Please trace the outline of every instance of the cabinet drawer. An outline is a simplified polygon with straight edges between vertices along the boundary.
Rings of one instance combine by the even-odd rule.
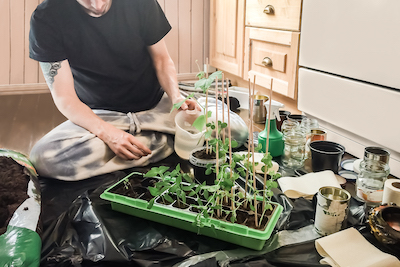
[[[246,26],[261,27],[268,28],[281,29],[295,31],[300,31],[301,0],[288,0],[284,1],[280,0],[246,0]]]
[[[295,99],[297,91],[297,67],[298,55],[299,33],[293,32],[246,27],[245,34],[245,46],[244,79],[253,81],[253,77],[256,76],[256,84],[270,89],[271,79],[273,79],[273,91],[289,97]]]

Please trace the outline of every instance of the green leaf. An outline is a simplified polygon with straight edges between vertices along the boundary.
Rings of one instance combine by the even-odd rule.
[[[255,211],[255,209],[254,205],[250,202],[250,209],[253,211]]]
[[[180,197],[180,198],[186,205],[186,195],[184,191],[180,191],[180,195],[179,193]]]
[[[238,142],[236,140],[232,140],[231,142],[231,146],[232,148],[236,148],[238,146]]]
[[[236,216],[233,215],[230,217],[230,220],[233,224],[236,220]]]
[[[166,194],[162,196],[164,197],[164,199],[171,203],[175,201],[173,199],[170,195]]]
[[[207,130],[205,133],[204,137],[206,138],[204,139],[210,139],[212,135],[212,130]]]
[[[199,132],[203,131],[204,125],[205,127],[206,119],[205,115],[200,115],[200,117],[199,115],[193,123],[192,126],[196,128]]]
[[[184,173],[182,176],[184,180],[190,183],[192,183],[193,182],[190,176],[188,175],[190,174]]]
[[[219,186],[217,185],[214,185],[210,186],[205,186],[202,188],[208,191],[205,191],[205,192],[209,191],[207,192],[214,192],[218,190],[219,188]]]
[[[196,77],[199,79],[203,79],[201,78],[205,77],[205,72],[204,71],[200,71],[200,72],[196,74]]]
[[[183,100],[179,102],[174,104],[170,112],[171,112],[175,109],[177,109],[178,110],[186,100],[193,97],[194,95],[194,93],[192,93]]]
[[[148,189],[152,196],[158,196],[160,191],[160,190],[154,187],[148,187]]]
[[[176,192],[178,188],[178,184],[174,184],[170,189],[169,187],[169,191],[172,193],[175,193]]]
[[[152,198],[149,202],[147,206],[147,209],[151,209],[153,207],[155,200],[155,198]]]
[[[148,171],[144,176],[145,177],[155,177],[158,173],[158,168],[156,167],[154,167]]]

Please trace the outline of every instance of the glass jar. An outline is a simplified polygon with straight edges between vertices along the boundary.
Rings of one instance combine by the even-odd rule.
[[[303,167],[305,159],[306,133],[302,129],[297,128],[290,130],[284,131],[283,135],[284,143],[284,152],[282,158],[282,162],[283,166],[289,168],[293,169],[297,169]]]
[[[360,171],[357,178],[356,185],[357,198],[365,202],[370,205],[378,205],[382,202],[383,194],[384,184],[389,174],[390,170],[389,165],[383,162],[376,161],[372,160],[363,160],[359,167]]]
[[[301,122],[300,124],[300,128],[302,128],[306,133],[306,140],[305,154],[306,158],[309,158],[311,155],[309,144],[311,141],[311,130],[313,129],[317,129],[319,128],[319,124],[317,120],[315,119],[308,118],[304,118]]]
[[[292,120],[284,120],[281,126],[281,131],[285,136],[285,132],[293,130],[298,130],[300,127],[300,123],[298,121]]]

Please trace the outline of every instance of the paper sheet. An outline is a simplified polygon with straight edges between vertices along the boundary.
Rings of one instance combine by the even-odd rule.
[[[318,252],[324,258],[319,262],[322,264],[328,264],[332,266],[339,267],[349,266],[354,267],[373,267],[377,266],[384,267],[400,267],[400,261],[395,257],[381,251],[370,243],[354,228],[350,228],[316,240],[315,245]]]
[[[332,186],[336,187],[341,188],[341,187],[333,171],[327,170],[323,171],[314,173],[309,173],[299,177],[282,177],[277,180],[282,191],[286,195],[291,198],[297,198],[301,197],[308,198],[312,198],[318,191],[321,187],[328,186]]]

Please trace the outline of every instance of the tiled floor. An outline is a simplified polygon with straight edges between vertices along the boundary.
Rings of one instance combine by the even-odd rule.
[[[28,156],[32,147],[39,139],[56,126],[66,120],[64,116],[58,111],[54,104],[50,94],[44,94],[16,95],[0,95],[0,148],[4,148],[14,150],[22,153]]]

